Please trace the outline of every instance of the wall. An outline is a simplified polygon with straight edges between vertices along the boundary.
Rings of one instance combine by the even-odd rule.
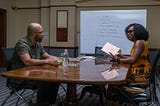
[[[26,31],[27,33],[27,27],[28,23],[32,22],[36,22],[40,23],[40,10],[39,5],[40,7],[39,0],[26,0],[28,1],[24,0],[11,0],[9,1],[13,1],[12,2],[9,7],[8,13],[10,16],[8,21],[9,25],[8,24],[9,30],[6,32],[8,32],[7,47],[14,47],[15,43],[21,38],[27,34]]]
[[[160,24],[156,23],[159,22],[160,12],[160,1],[156,0],[123,0],[119,1],[115,0],[109,1],[111,0],[100,0],[102,1],[96,0],[0,0],[0,8],[3,8],[7,10],[7,46],[9,47],[13,47],[17,41],[17,40],[26,35],[26,28],[28,23],[32,21],[41,23],[44,28],[45,31],[47,31],[49,36],[45,39],[43,43],[47,46],[64,47],[77,47],[79,43],[79,30],[80,32],[79,25],[79,12],[80,10],[89,9],[135,9],[146,8],[148,17],[147,18],[147,29],[148,29],[150,33],[149,46],[151,48],[160,48],[160,42],[157,38],[160,34],[159,30],[160,26]],[[69,11],[69,21],[68,19],[69,25],[68,42],[57,42],[55,41],[56,35],[56,28],[55,30],[56,24],[56,10],[60,10],[59,9],[63,10],[64,9]],[[12,9],[11,7],[18,7]]]
[[[56,13],[57,15],[56,11],[59,10],[66,10],[70,11],[68,13],[68,42],[56,42],[56,35],[55,37],[56,33],[56,24],[51,24],[50,27],[50,35],[54,35],[55,36],[50,36],[50,45],[53,46],[58,45],[56,46],[63,47],[75,47],[75,32],[76,28],[75,21],[75,16],[72,14],[75,14],[75,8],[74,6],[70,6],[68,7],[51,7],[51,11],[50,18],[51,16],[50,20],[51,18],[50,22],[52,23],[56,23],[56,16],[57,18]]]
[[[0,0],[0,8],[4,9],[8,9],[8,7],[9,3],[8,5],[9,0]]]

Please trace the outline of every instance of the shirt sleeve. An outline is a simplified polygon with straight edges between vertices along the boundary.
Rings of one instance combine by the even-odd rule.
[[[27,54],[29,54],[29,52],[28,48],[24,43],[20,42],[18,42],[15,47],[15,51],[16,51],[18,55]]]

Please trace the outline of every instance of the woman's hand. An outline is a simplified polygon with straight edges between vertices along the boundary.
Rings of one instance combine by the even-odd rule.
[[[110,52],[109,51],[110,56],[114,62],[115,61],[118,62],[120,57],[119,57],[116,55],[114,55]]]

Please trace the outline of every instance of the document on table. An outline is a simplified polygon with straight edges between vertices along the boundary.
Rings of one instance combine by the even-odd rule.
[[[92,56],[82,56],[83,59],[89,59],[94,60],[96,58]]]
[[[119,75],[116,69],[111,69],[113,70],[107,70],[103,72],[101,72],[101,75],[107,80],[117,77]]]
[[[106,53],[110,55],[111,52],[113,55],[118,55],[116,54],[120,53],[120,48],[119,48],[112,44],[108,42],[102,47],[102,49],[101,50]]]

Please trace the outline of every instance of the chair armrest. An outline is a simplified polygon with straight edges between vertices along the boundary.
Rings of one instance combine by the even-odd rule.
[[[128,86],[137,87],[145,88],[149,86],[150,86],[149,82],[144,83],[146,82],[142,83],[130,83],[124,86]]]
[[[123,86],[123,89],[128,92],[131,93],[144,93],[145,91],[145,89],[137,87],[133,87]]]

